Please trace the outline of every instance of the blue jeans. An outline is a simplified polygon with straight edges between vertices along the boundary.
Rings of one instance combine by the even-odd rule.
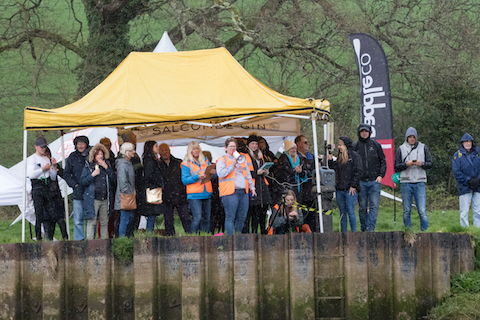
[[[473,223],[475,227],[480,227],[480,192],[471,192],[464,194],[460,195],[459,198],[460,223],[461,227],[469,227],[469,221],[468,216],[469,214],[470,204],[472,205],[473,217]]]
[[[411,218],[411,214],[412,202],[414,196],[419,216],[420,220],[421,231],[424,231],[428,229],[428,219],[426,211],[426,194],[425,183],[420,182],[418,183],[401,183],[401,191],[403,207],[403,217],[404,225],[409,228],[412,228]]]
[[[119,237],[122,237],[126,235],[126,231],[128,226],[132,221],[133,220],[134,210],[120,210],[121,217],[120,220],[119,233]]]
[[[222,202],[224,206],[225,212],[225,230],[228,235],[232,235],[235,233],[241,233],[244,225],[248,210],[249,204],[249,197],[245,190],[246,189],[236,189],[233,195],[222,196]]]
[[[356,224],[355,207],[358,195],[358,192],[355,193],[355,195],[350,195],[348,190],[343,191],[336,191],[336,197],[338,206],[340,211],[341,219],[341,232],[347,232],[348,225],[347,224],[347,216],[350,223],[350,227],[352,232],[356,232]]]
[[[378,210],[380,198],[381,188],[381,183],[374,181],[360,181],[360,190],[358,194],[359,214],[359,218],[361,226],[361,231],[374,231],[375,229],[378,214]],[[367,211],[367,207],[370,209]]]
[[[83,215],[83,200],[73,200],[73,212],[74,224],[73,228],[74,236],[74,240],[84,240],[85,236],[85,220],[81,219]]]
[[[211,203],[211,199],[210,198],[206,199],[188,199],[190,209],[193,217],[191,225],[191,233],[197,233],[201,231],[209,233],[210,231],[210,225]]]
[[[147,216],[146,219],[147,221],[146,230],[152,232],[154,231],[155,224],[157,216],[153,215],[151,216]]]

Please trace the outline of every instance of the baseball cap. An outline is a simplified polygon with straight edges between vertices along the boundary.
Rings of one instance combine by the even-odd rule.
[[[36,146],[43,147],[47,146],[47,142],[45,138],[43,137],[38,137],[36,140],[35,144]]]

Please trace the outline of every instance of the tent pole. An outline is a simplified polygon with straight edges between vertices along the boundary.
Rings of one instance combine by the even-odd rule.
[[[25,214],[27,206],[26,188],[27,170],[27,135],[28,130],[24,130],[23,141],[23,162],[24,166],[23,183],[23,188],[22,201],[23,205],[22,216],[22,243],[26,242],[25,241]]]
[[[324,232],[323,225],[323,214],[321,194],[320,179],[319,161],[318,146],[317,134],[316,125],[316,118],[317,114],[312,112],[311,116],[312,124],[313,137],[314,151],[315,172],[316,176],[317,196],[317,197],[319,220],[320,232],[322,233]]]
[[[70,235],[69,217],[68,196],[68,186],[65,180],[64,187],[64,196],[65,218],[67,233],[69,239],[71,238]],[[64,131],[62,130],[60,131],[61,135],[61,144],[62,164],[62,169],[65,169],[66,161],[65,156],[64,135]]]

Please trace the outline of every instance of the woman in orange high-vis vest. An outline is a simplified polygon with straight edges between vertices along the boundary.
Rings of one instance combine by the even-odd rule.
[[[257,196],[250,199],[249,203],[249,207],[243,233],[250,233],[250,223],[251,225],[251,233],[258,233],[259,224],[261,234],[266,234],[266,213],[270,204],[272,204],[271,196],[269,190],[269,183],[266,177],[269,173],[269,169],[259,169],[265,162],[264,157],[259,147],[259,137],[253,134],[247,138],[247,153],[245,154],[247,165],[255,185]]]
[[[193,141],[188,144],[187,153],[182,164],[182,182],[186,187],[187,197],[190,209],[193,217],[191,225],[191,233],[197,233],[200,231],[210,233],[211,196],[212,192],[212,185],[210,180],[206,180],[207,175],[206,172],[207,168],[211,163],[205,157],[201,151],[200,145],[197,141]],[[215,174],[215,169],[210,168],[210,175]]]
[[[218,159],[216,163],[217,173],[219,180],[219,191],[225,211],[225,228],[227,235],[231,235],[235,233],[241,233],[244,225],[249,205],[249,191],[252,197],[256,196],[255,187],[250,173],[245,162],[239,163],[234,155],[237,148],[237,144],[235,138],[228,138],[225,143],[226,154]]]

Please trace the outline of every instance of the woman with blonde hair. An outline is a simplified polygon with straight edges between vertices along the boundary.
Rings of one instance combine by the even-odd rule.
[[[280,185],[278,195],[285,189],[292,189],[295,193],[297,198],[301,198],[301,185],[307,181],[308,177],[303,167],[303,163],[300,158],[297,154],[297,147],[295,143],[287,139],[284,143],[284,153],[280,157],[277,165],[275,171],[278,182]],[[280,200],[277,194],[277,198],[273,200],[278,203]]]
[[[211,198],[212,190],[211,175],[215,174],[215,169],[207,166],[211,165],[210,161],[205,158],[197,141],[193,141],[188,144],[187,153],[181,165],[182,167],[182,182],[186,187],[187,197],[193,218],[191,225],[191,232],[194,233],[201,231],[209,233],[210,231]]]
[[[360,186],[360,180],[363,170],[362,161],[360,155],[353,150],[353,141],[347,136],[341,136],[338,141],[338,145],[339,153],[336,161],[332,161],[332,155],[329,153],[328,158],[330,167],[334,169],[336,174],[336,197],[341,217],[341,232],[347,232],[347,215],[352,233],[356,231],[356,224],[355,207]]]
[[[271,221],[270,225],[273,230],[273,234],[284,234],[294,232],[299,232],[303,224],[303,213],[301,209],[297,205],[297,201],[296,196],[294,190],[288,189],[285,197],[280,204],[276,204],[272,209]]]
[[[117,176],[117,189],[115,201],[115,210],[120,210],[121,215],[120,220],[119,233],[119,237],[126,236],[127,227],[131,224],[135,210],[126,210],[121,208],[121,194],[133,194],[135,191],[135,175],[133,166],[130,160],[135,154],[135,148],[133,144],[129,142],[126,142],[121,145],[119,153],[124,157],[120,157],[116,160]]]

